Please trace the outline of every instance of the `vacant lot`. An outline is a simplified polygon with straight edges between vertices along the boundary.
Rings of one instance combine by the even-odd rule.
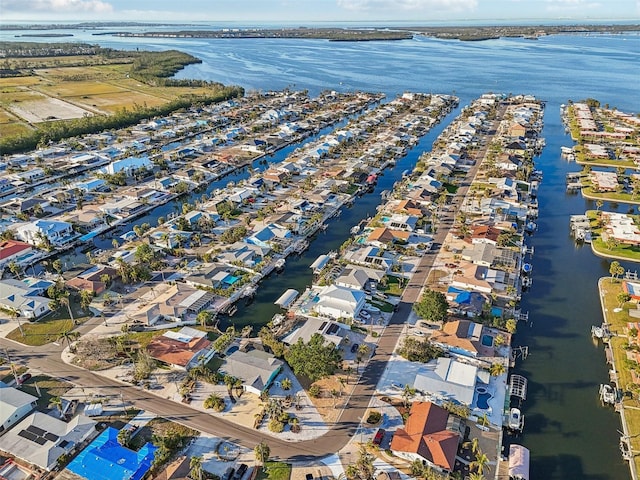
[[[75,118],[80,118],[84,116],[94,114],[91,112],[57,98],[45,97],[41,100],[25,101],[15,103],[9,107],[11,112],[25,120],[31,123],[36,123],[51,120],[63,120]]]
[[[50,120],[60,120],[71,119],[98,113],[111,114],[123,108],[130,109],[137,105],[151,107],[161,105],[181,96],[192,94],[199,95],[211,93],[211,89],[200,87],[154,87],[129,77],[130,64],[124,63],[101,65],[91,64],[99,59],[78,56],[68,59],[73,66],[64,67],[67,62],[61,62],[55,58],[48,59],[46,67],[35,70],[32,76],[0,78],[0,123],[4,137],[22,133],[30,129],[29,123],[34,124]],[[30,59],[21,59],[21,64],[29,63]],[[85,61],[88,66],[76,66]]]

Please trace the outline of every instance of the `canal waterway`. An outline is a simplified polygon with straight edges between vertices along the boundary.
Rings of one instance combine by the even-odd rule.
[[[640,37],[636,34],[612,35],[553,35],[536,40],[502,39],[479,42],[462,42],[422,38],[393,42],[330,42],[318,40],[270,39],[171,39],[119,38],[74,31],[74,40],[127,49],[181,49],[203,59],[203,64],[189,66],[177,75],[182,78],[198,78],[241,85],[248,89],[265,90],[285,88],[309,89],[311,96],[324,89],[383,91],[391,98],[405,90],[457,94],[463,105],[487,91],[532,94],[547,102],[544,135],[548,144],[536,165],[545,172],[539,198],[540,209],[539,230],[529,241],[535,248],[532,289],[523,298],[523,309],[529,312],[529,325],[521,324],[514,343],[530,347],[528,359],[518,362],[517,370],[529,378],[529,395],[522,408],[526,416],[525,434],[517,441],[531,449],[531,478],[538,480],[624,480],[630,476],[618,450],[619,417],[610,409],[599,406],[597,385],[608,380],[603,350],[590,339],[589,326],[602,322],[596,283],[599,277],[608,275],[608,262],[598,259],[586,247],[576,248],[569,235],[568,215],[584,212],[590,205],[579,196],[565,195],[564,173],[578,169],[560,158],[560,145],[572,145],[560,122],[559,104],[591,97],[626,111],[640,111]],[[312,280],[308,266],[318,255],[338,247],[348,236],[350,227],[375,211],[380,191],[389,188],[398,175],[415,161],[421,148],[428,148],[439,127],[390,172],[382,177],[375,192],[358,199],[351,209],[344,209],[301,257],[288,259],[284,273],[271,276],[261,288],[253,304],[240,308],[233,321],[240,325],[263,321],[278,310],[272,303],[286,288],[303,289]],[[17,31],[0,32],[0,39],[12,41]],[[219,181],[222,186],[247,174],[239,173]],[[169,213],[159,208],[145,222]]]

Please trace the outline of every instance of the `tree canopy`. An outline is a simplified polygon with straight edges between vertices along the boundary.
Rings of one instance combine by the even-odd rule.
[[[332,343],[325,344],[325,340],[323,336],[315,333],[306,345],[301,339],[289,348],[285,355],[285,359],[296,375],[301,375],[315,381],[333,374],[340,365],[342,358],[340,353]]]
[[[449,306],[445,296],[442,292],[438,292],[427,288],[424,292],[420,300],[413,305],[414,311],[422,318],[428,321],[440,322],[446,320],[447,316],[447,311]]]
[[[413,362],[420,362],[425,363],[430,361],[443,355],[444,351],[440,348],[434,345],[427,339],[421,341],[414,337],[406,337],[398,351],[401,356],[406,359]]]

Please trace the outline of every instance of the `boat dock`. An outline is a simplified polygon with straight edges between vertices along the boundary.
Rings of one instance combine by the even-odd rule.
[[[577,241],[582,241],[590,244],[592,238],[591,235],[591,226],[590,221],[586,215],[572,215],[570,218],[570,225],[571,233]]]

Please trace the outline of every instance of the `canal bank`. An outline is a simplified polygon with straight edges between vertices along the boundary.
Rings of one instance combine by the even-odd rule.
[[[255,333],[272,318],[274,314],[283,312],[274,302],[288,289],[292,288],[301,292],[311,285],[313,277],[311,265],[318,256],[339,248],[351,235],[350,231],[353,226],[358,224],[363,220],[376,214],[376,209],[382,202],[381,195],[385,190],[390,191],[395,183],[402,179],[403,173],[413,169],[419,158],[426,151],[430,151],[434,141],[460,111],[461,106],[457,106],[424,136],[408,151],[407,155],[399,159],[394,166],[383,172],[373,190],[355,198],[352,204],[341,208],[338,216],[329,219],[326,230],[318,232],[309,242],[309,248],[300,255],[289,257],[282,272],[273,274],[262,283],[253,301],[249,304],[238,303],[238,309],[234,317],[222,317],[221,322],[221,329],[233,324],[238,330],[247,325],[252,325]]]
[[[529,312],[529,322],[519,324],[514,344],[529,347],[526,360],[518,360],[515,372],[528,378],[528,396],[522,407],[527,420],[524,434],[515,440],[531,450],[531,478],[548,480],[587,479],[625,480],[629,478],[629,469],[618,451],[620,420],[612,409],[602,408],[598,394],[599,384],[608,381],[608,370],[602,349],[592,342],[589,326],[602,322],[596,279],[608,273],[609,261],[594,257],[589,246],[577,246],[569,231],[569,216],[594,207],[595,203],[565,192],[566,174],[581,168],[560,158],[560,147],[571,141],[564,131],[559,112],[559,105],[547,103],[543,134],[547,144],[541,156],[536,159],[536,167],[544,171],[544,181],[540,188],[538,230],[528,243],[535,248],[533,284],[522,302],[522,309]]]

